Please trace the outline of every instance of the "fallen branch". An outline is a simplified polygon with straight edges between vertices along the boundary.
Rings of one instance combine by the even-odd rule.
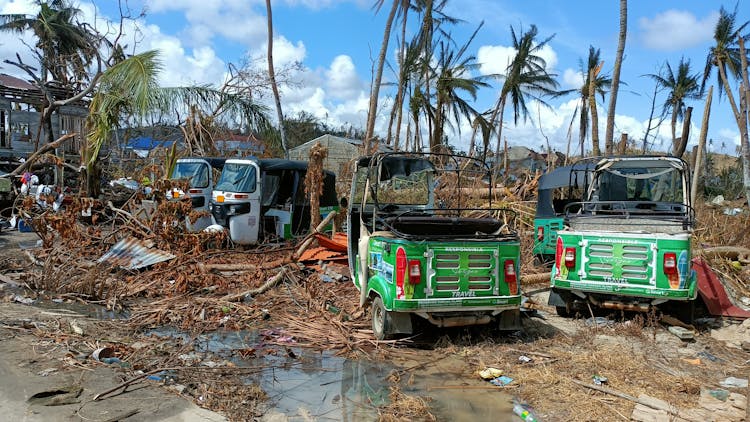
[[[282,266],[278,273],[276,274],[268,280],[261,286],[257,288],[244,291],[234,294],[227,295],[221,298],[221,300],[228,301],[237,301],[247,296],[255,296],[263,293],[273,287],[280,282],[286,273],[287,269],[285,266]]]
[[[618,391],[613,389],[590,384],[573,379],[571,381],[584,387],[618,397],[658,410],[665,411],[673,415],[679,416],[679,410],[669,405],[665,405],[654,400],[647,400],[635,397]]]
[[[521,284],[536,284],[545,282],[549,282],[550,278],[550,272],[544,273],[526,274],[521,276]]]
[[[291,263],[287,258],[283,260],[277,260],[260,265],[241,263],[208,264],[202,263],[197,264],[199,270],[203,273],[210,271],[225,272],[234,272],[260,270],[267,270],[279,268],[281,266]]]
[[[293,256],[293,260],[297,261],[302,254],[310,245],[315,238],[313,235],[322,231],[327,224],[334,218],[337,213],[336,211],[331,211],[326,217],[315,229],[307,238],[297,250]]]
[[[94,396],[92,400],[97,401],[103,397],[112,393],[120,389],[128,386],[135,382],[145,378],[163,371],[174,370],[181,369],[176,367],[174,368],[161,368],[150,371],[139,375],[116,386],[99,393]]]
[[[20,165],[15,169],[7,176],[11,177],[18,176],[24,171],[33,163],[49,151],[53,150],[59,147],[64,142],[75,137],[78,133],[71,133],[64,135],[52,142],[44,145],[40,147],[38,151],[37,151],[27,158],[25,162]]]
[[[151,233],[151,229],[136,218],[130,213],[122,209],[115,207],[111,201],[107,201],[107,205],[110,209],[116,213],[121,215],[134,222],[142,228],[148,233]]]

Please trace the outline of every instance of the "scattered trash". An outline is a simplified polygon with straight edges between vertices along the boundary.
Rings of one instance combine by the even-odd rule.
[[[513,403],[513,412],[518,416],[524,421],[529,422],[533,422],[538,421],[531,408],[527,405],[514,400]]]
[[[704,351],[697,353],[697,356],[702,357],[712,362],[723,361],[723,359],[721,359],[710,353],[705,351]]]
[[[743,209],[739,208],[725,208],[723,212],[725,215],[734,216],[735,216],[741,213]]]
[[[503,374],[503,370],[497,368],[491,367],[489,367],[479,372],[480,377],[481,377],[486,380],[490,380],[499,377]]]
[[[323,282],[330,283],[328,282],[333,282],[334,280],[332,277],[326,274],[321,274],[320,276],[320,280]]]
[[[91,356],[94,360],[99,361],[103,361],[104,358],[110,358],[114,357],[114,351],[112,348],[108,347],[101,347],[92,352]]]
[[[78,335],[82,335],[84,334],[84,330],[80,327],[76,321],[70,321],[69,324],[70,327],[73,332]]]
[[[18,295],[14,295],[13,297],[13,301],[16,302],[27,305],[30,305],[34,303],[34,300],[30,298],[24,296]]]
[[[682,340],[690,340],[694,339],[694,333],[690,330],[683,327],[675,326],[669,326],[668,331],[676,336]]]
[[[711,199],[711,204],[716,205],[722,205],[725,200],[726,199],[722,196],[724,195],[717,195],[712,201]]]
[[[331,301],[328,300],[325,302],[326,306],[326,310],[334,314],[338,315],[341,311],[341,309],[333,304]]]
[[[748,380],[746,379],[731,377],[729,377],[724,380],[720,382],[720,385],[724,387],[729,387],[744,388],[748,387]]]
[[[517,359],[522,363],[528,363],[532,361],[533,359],[527,356],[523,355],[522,355]]]
[[[490,380],[489,382],[494,385],[499,386],[505,386],[513,382],[513,379],[507,376],[504,376],[504,375]]]
[[[593,383],[596,385],[600,385],[605,384],[608,382],[608,378],[603,376],[597,375],[593,375],[592,378]]]
[[[123,362],[118,358],[116,357],[106,357],[104,358],[100,358],[100,361],[106,364],[119,364]]]
[[[699,365],[701,364],[701,360],[698,358],[692,359],[682,358],[683,361],[692,365]]]
[[[590,317],[584,321],[585,325],[590,327],[593,326],[599,327],[610,326],[614,325],[614,321],[608,319],[604,317]]]
[[[709,390],[708,393],[711,396],[721,401],[726,401],[729,396],[729,391],[721,389],[715,389],[713,390]]]

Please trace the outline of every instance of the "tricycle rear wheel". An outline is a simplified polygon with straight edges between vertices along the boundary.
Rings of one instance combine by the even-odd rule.
[[[373,333],[376,339],[381,340],[388,339],[391,335],[391,324],[389,312],[385,308],[381,297],[377,296],[372,300],[371,311]]]

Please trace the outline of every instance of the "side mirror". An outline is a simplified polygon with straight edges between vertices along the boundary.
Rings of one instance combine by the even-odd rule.
[[[340,207],[343,209],[349,208],[348,207],[348,199],[345,197],[341,197],[339,203]]]

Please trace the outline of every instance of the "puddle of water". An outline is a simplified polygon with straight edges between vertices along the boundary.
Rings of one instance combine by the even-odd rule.
[[[456,421],[475,420],[513,421],[512,389],[505,389],[493,386],[489,383],[475,382],[476,376],[460,356],[450,356],[428,365],[423,369],[412,371],[413,375],[410,382],[402,387],[402,392],[411,395],[428,396],[433,399],[429,402],[432,413],[440,420]]]
[[[264,331],[218,331],[197,336],[193,341],[195,352],[217,355],[239,366],[267,367],[267,369],[245,377],[244,382],[257,384],[269,395],[267,417],[280,414],[292,420],[378,421],[377,407],[388,404],[390,390],[387,378],[391,371],[399,368],[392,363],[381,363],[362,360],[349,360],[326,353],[317,353],[293,347],[293,343],[287,347],[264,344],[270,336],[277,341],[279,333]],[[429,403],[432,413],[440,420],[482,420],[513,421],[512,400],[513,388],[503,389],[478,380],[462,356],[450,356],[436,360],[429,352],[425,352],[424,361],[403,363],[408,368],[427,361],[423,368],[406,371],[402,377],[401,390],[408,395],[433,398]],[[185,343],[191,341],[191,337],[185,333],[169,328],[162,328],[151,331],[154,335],[178,339]],[[237,351],[254,348],[258,357],[249,359],[239,357]],[[289,351],[295,356],[290,358]]]
[[[377,407],[386,404],[390,390],[386,378],[393,368],[391,364],[349,360],[326,353],[317,353],[304,349],[288,347],[296,357],[290,357],[285,347],[264,344],[266,337],[263,332],[247,331],[217,331],[199,336],[193,340],[195,352],[215,354],[239,366],[264,366],[268,368],[245,377],[244,382],[258,384],[268,395],[268,415],[281,414],[292,420],[311,418],[316,420],[351,421],[378,421]],[[149,332],[157,336],[175,338],[187,343],[192,340],[188,334],[169,328],[161,328]],[[238,358],[236,350],[255,348],[259,357],[252,359]],[[271,348],[275,353],[263,353]]]

